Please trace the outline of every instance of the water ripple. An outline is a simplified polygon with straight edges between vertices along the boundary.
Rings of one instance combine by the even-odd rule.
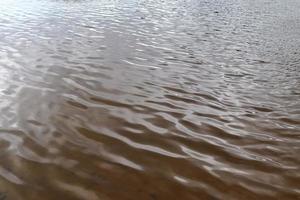
[[[255,0],[250,2],[243,0],[211,0],[184,0],[170,1],[144,0],[140,1],[84,0],[9,0],[0,3],[0,120],[0,199],[92,199],[299,199],[300,141],[300,98],[299,43],[300,25],[299,2],[295,0]]]

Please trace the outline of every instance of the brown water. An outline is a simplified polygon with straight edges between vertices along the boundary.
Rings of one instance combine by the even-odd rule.
[[[96,0],[2,0],[0,4],[0,152],[0,199],[50,200],[67,199],[105,200],[110,199],[124,200],[135,199],[155,200],[242,199],[300,199],[300,1],[296,0]]]

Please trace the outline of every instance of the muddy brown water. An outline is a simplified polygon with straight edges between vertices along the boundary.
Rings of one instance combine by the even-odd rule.
[[[94,200],[116,199],[120,200],[139,199],[159,200],[176,199],[181,200],[250,199],[300,199],[300,1],[296,0],[85,0],[7,0],[0,3],[0,199],[19,200],[75,200],[79,199]]]

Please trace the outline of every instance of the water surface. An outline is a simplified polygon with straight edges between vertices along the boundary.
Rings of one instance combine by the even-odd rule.
[[[178,199],[187,200],[210,199],[300,199],[300,1],[295,0],[95,0],[7,0],[0,2],[0,194],[0,199],[53,200],[142,199],[157,200]]]

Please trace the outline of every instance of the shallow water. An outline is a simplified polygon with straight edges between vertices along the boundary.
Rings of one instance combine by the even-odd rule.
[[[300,199],[300,1],[296,0],[140,0],[8,0],[0,2],[0,158],[0,199],[25,200],[89,199],[150,199],[164,200],[171,199]]]

